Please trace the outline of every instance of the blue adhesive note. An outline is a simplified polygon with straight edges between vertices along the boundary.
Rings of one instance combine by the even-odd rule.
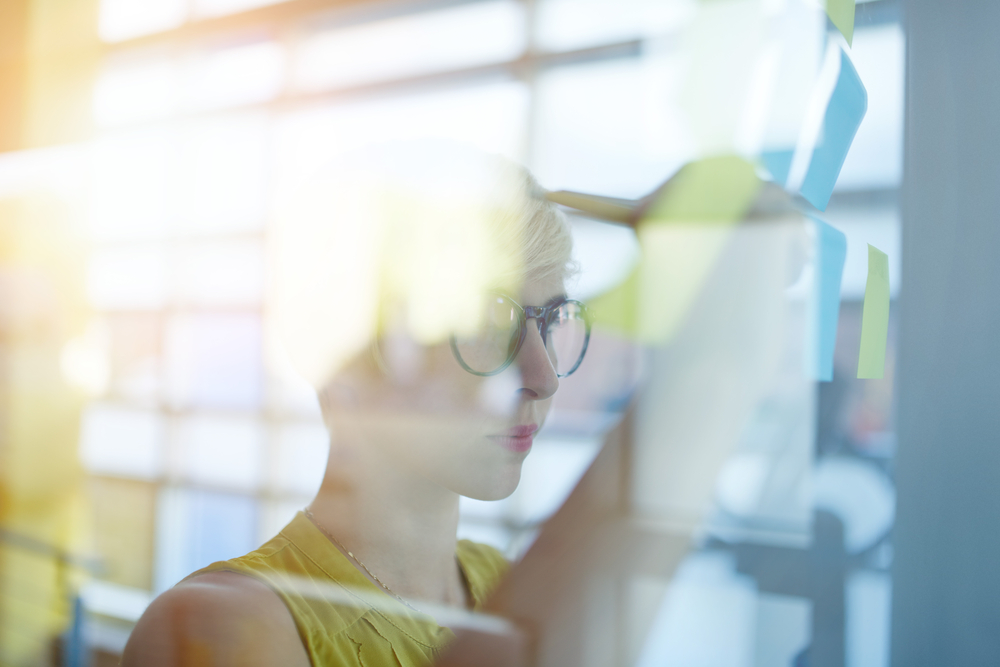
[[[785,186],[787,183],[794,154],[794,150],[787,150],[783,151],[766,151],[761,153],[761,159],[773,178],[775,183]]]
[[[839,76],[825,113],[821,140],[814,149],[810,164],[800,189],[801,194],[817,209],[825,210],[853,140],[867,110],[867,92],[850,60],[841,49],[841,62]]]
[[[839,316],[841,285],[847,249],[846,236],[840,231],[817,218],[812,218],[815,230],[814,247],[814,281],[807,308],[807,340],[805,348],[805,369],[809,378],[820,381],[829,381],[833,380],[834,354]]]

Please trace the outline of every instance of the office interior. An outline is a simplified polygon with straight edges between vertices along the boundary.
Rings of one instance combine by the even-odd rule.
[[[694,667],[866,667],[998,664],[999,577],[993,568],[996,485],[992,325],[998,320],[994,178],[1000,170],[993,107],[997,49],[989,29],[1000,9],[972,0],[858,0],[850,39],[817,1],[784,0],[6,0],[0,8],[0,621],[0,665],[117,665],[132,627],[153,599],[199,567],[254,551],[308,504],[322,478],[329,444],[314,390],[293,369],[268,329],[275,208],[296,186],[333,160],[385,141],[444,139],[501,155],[529,168],[544,189],[638,201],[694,160],[729,151],[750,158],[762,180],[772,180],[747,108],[781,122],[784,99],[755,67],[772,43],[801,50],[802,106],[832,44],[846,52],[867,92],[867,107],[824,210],[788,191],[789,205],[838,229],[846,239],[831,380],[792,381],[760,402],[712,475],[706,510],[669,575],[631,584],[643,617],[603,664]],[[462,499],[459,536],[495,546],[514,563],[524,556],[597,458],[610,432],[656,367],[648,348],[625,358],[600,406],[580,399],[588,376],[566,380],[567,394],[536,441],[516,492],[501,502]],[[643,252],[635,229],[566,205],[579,273],[569,295],[588,303],[623,283]],[[871,244],[888,256],[889,309],[883,379],[860,379],[857,372]],[[668,484],[686,472],[649,467],[643,484]]]

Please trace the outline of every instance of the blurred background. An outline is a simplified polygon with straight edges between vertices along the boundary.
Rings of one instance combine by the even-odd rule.
[[[115,664],[132,625],[152,598],[198,567],[254,550],[307,504],[322,478],[328,443],[314,395],[268,337],[268,221],[275,201],[339,154],[385,140],[436,137],[458,140],[528,165],[543,186],[631,199],[645,195],[705,148],[694,139],[683,95],[689,55],[682,38],[697,14],[694,0],[5,0],[0,9],[0,491],[0,665]],[[716,507],[704,536],[672,582],[639,661],[643,665],[756,667],[802,665],[817,632],[834,637],[822,664],[883,667],[889,659],[895,437],[893,375],[897,323],[892,312],[885,381],[854,379],[870,242],[888,254],[893,299],[900,293],[900,234],[905,44],[899,0],[874,0],[857,4],[856,32],[849,53],[869,93],[869,106],[824,218],[848,236],[834,381],[758,415],[717,482]],[[539,525],[560,505],[598,451],[606,419],[558,407],[526,463],[520,487],[510,499],[493,503],[463,500],[460,536],[494,544],[515,559],[530,545]],[[583,270],[570,292],[585,300],[621,282],[636,260],[639,246],[631,229],[573,217],[576,257]],[[840,37],[820,8],[786,25],[819,61],[828,40]],[[805,568],[809,577],[774,577],[776,562],[784,572]]]

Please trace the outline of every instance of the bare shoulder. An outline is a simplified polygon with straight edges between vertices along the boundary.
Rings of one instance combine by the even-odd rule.
[[[126,646],[121,663],[122,667],[229,666],[283,665],[308,667],[310,662],[291,615],[280,598],[264,584],[248,576],[229,572],[213,572],[197,576],[160,595],[149,607],[138,622]]]

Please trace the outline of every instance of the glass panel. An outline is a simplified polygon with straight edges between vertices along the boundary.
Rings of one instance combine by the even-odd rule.
[[[850,56],[868,92],[868,108],[844,164],[836,186],[836,190],[895,188],[900,185],[902,176],[905,50],[905,40],[901,26],[895,24],[877,28],[856,30]]]
[[[145,34],[163,31],[182,25],[187,13],[187,0],[101,0],[99,18],[99,35],[102,40],[111,42],[120,41]]]
[[[538,81],[537,143],[534,149],[534,173],[544,187],[554,190],[565,189],[629,198],[647,194],[694,154],[693,139],[674,99],[682,73],[678,63],[668,58],[628,59],[553,69],[540,75]]]
[[[85,410],[81,426],[80,447],[81,461],[90,472],[136,478],[153,479],[159,477],[162,471],[162,451],[164,435],[164,424],[162,416],[152,411],[124,408],[108,404],[94,403]]]
[[[179,200],[177,227],[181,234],[219,234],[261,229],[263,223],[267,190],[266,169],[267,160],[267,124],[265,116],[255,114],[226,117],[190,125],[180,135],[181,164],[176,195]]]
[[[130,122],[165,118],[177,109],[180,91],[179,73],[171,57],[163,53],[129,53],[108,60],[102,69],[94,88],[93,109],[95,120],[100,125],[109,126]]]
[[[402,141],[432,137],[464,142],[486,151],[517,159],[523,153],[523,137],[528,98],[526,86],[516,82],[505,82],[438,93],[391,98],[368,102],[320,107],[286,115],[278,123],[276,140],[278,177],[283,188],[296,185],[340,154],[379,142]]]
[[[153,538],[153,524],[155,513],[155,486],[149,483],[127,480],[100,478],[90,478],[87,483],[87,488],[92,520],[95,552],[102,560],[105,568],[100,578],[113,583],[148,590],[152,590]]]
[[[235,13],[267,5],[277,4],[287,0],[194,0],[194,13],[198,18]]]
[[[542,437],[537,439],[530,455],[523,464],[520,485],[510,498],[511,518],[524,523],[532,523],[545,520],[563,503],[598,453],[603,442],[600,438],[577,439]]]
[[[264,287],[264,252],[261,243],[254,241],[229,242],[186,246],[179,250],[174,274],[175,298],[178,303],[194,305],[253,305],[261,303]]]
[[[261,516],[258,543],[263,544],[272,538],[292,520],[298,511],[302,510],[311,500],[311,496],[303,496],[293,500],[271,501],[264,501],[261,506]]]
[[[164,306],[167,298],[167,258],[165,250],[160,247],[132,247],[100,251],[92,256],[88,269],[87,283],[89,300],[97,309],[156,309]]]
[[[114,396],[148,406],[158,403],[160,388],[160,357],[162,330],[160,314],[125,314],[117,313],[103,318],[110,341],[108,348],[111,368],[110,394]]]
[[[573,239],[573,258],[579,267],[579,273],[568,281],[567,287],[571,297],[583,300],[602,294],[625,280],[639,259],[640,248],[635,233],[627,227],[609,224],[573,216],[571,220]]]
[[[248,44],[244,44],[197,55],[192,57],[187,68],[185,104],[190,109],[211,109],[265,101],[277,95],[281,88],[284,70],[284,53],[280,45],[270,40]]]
[[[166,335],[166,377],[168,400],[176,407],[188,406],[254,409],[260,405],[262,389],[260,319],[253,315],[219,315],[183,315],[172,318],[168,325]]]
[[[258,502],[250,496],[173,487],[161,490],[157,507],[156,592],[162,592],[192,572],[214,562],[244,555],[257,547]]]
[[[694,0],[672,0],[668,2],[661,0],[541,0],[537,5],[537,40],[540,48],[551,51],[572,50],[616,42],[645,38],[650,36],[678,30],[694,16],[697,4]]]
[[[163,237],[173,216],[175,193],[172,188],[177,161],[175,132],[157,129],[114,134],[93,143],[92,154],[90,209],[89,213],[91,234],[98,240],[146,239]]]
[[[330,436],[322,424],[294,424],[280,427],[278,438],[277,461],[274,470],[274,483],[279,491],[307,496],[315,494],[318,490],[324,475],[330,447]]]
[[[251,418],[212,416],[196,416],[180,420],[177,436],[176,471],[185,481],[212,486],[245,490],[253,490],[260,486],[264,443],[264,431],[261,423]]]
[[[294,74],[295,86],[302,90],[316,90],[464,68],[517,58],[524,49],[524,20],[522,4],[508,0],[479,2],[442,10],[411,15],[355,26],[338,28],[322,32],[304,40],[297,53]]]

